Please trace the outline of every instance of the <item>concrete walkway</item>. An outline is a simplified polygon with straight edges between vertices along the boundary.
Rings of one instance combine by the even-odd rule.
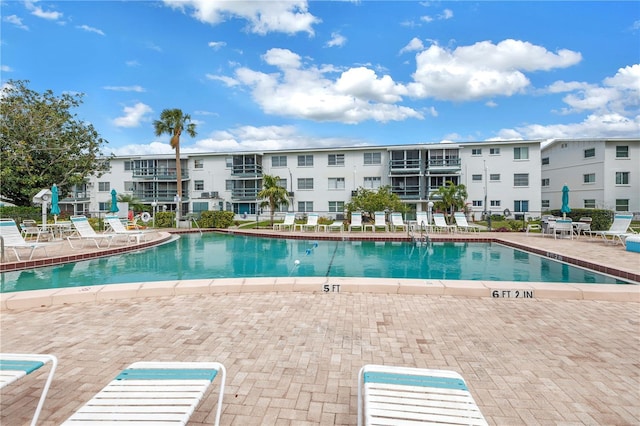
[[[125,367],[136,360],[220,361],[229,369],[221,425],[352,425],[356,423],[357,371],[365,363],[452,369],[463,375],[490,425],[638,425],[640,414],[640,303],[632,301],[584,300],[561,298],[510,299],[468,295],[379,293],[366,279],[344,282],[355,286],[360,281],[360,291],[322,292],[316,281],[305,291],[275,291],[276,287],[253,286],[242,291],[212,292],[215,285],[206,285],[207,291],[161,296],[162,292],[137,293],[137,297],[111,297],[96,301],[2,310],[0,317],[0,344],[2,352],[53,353],[61,361],[40,419],[42,425],[58,425],[88,400]],[[640,254],[627,252],[621,247],[585,240],[554,240],[537,235],[505,234],[499,236],[539,249],[637,273],[640,269]],[[45,378],[42,371],[2,390],[0,424],[28,425]],[[201,403],[190,425],[212,423],[216,396],[214,391]],[[183,288],[203,287],[197,283]]]

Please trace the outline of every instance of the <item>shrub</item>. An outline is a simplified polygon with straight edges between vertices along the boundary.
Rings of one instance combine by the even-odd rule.
[[[162,228],[170,228],[175,226],[175,212],[156,212],[155,219],[155,227]]]
[[[591,230],[608,230],[612,223],[615,212],[603,209],[583,209],[574,209],[569,213],[567,214],[567,218],[569,218],[573,221],[578,221],[582,217],[592,217]],[[550,214],[560,218],[564,214],[559,210],[552,210],[544,214]]]
[[[203,211],[201,214],[201,218],[199,222],[199,225],[204,228],[228,228],[234,224],[234,213],[229,211]]]

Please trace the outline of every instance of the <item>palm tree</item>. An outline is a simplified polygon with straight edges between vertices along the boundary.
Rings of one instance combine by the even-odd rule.
[[[176,221],[180,220],[182,191],[181,167],[180,160],[180,136],[184,130],[192,137],[196,137],[197,133],[195,129],[196,125],[191,122],[191,118],[189,114],[185,114],[179,109],[165,109],[161,112],[160,119],[153,122],[156,137],[165,134],[171,135],[170,143],[175,152],[176,156],[177,191],[178,199],[176,213]]]
[[[270,218],[271,226],[273,226],[274,220],[274,215],[276,208],[280,205],[288,206],[289,205],[287,189],[277,185],[281,177],[268,175],[263,175],[263,188],[257,195],[259,199],[266,199],[260,203],[260,207],[264,207],[268,206],[270,210]]]
[[[434,206],[438,209],[448,214],[449,218],[448,223],[451,223],[451,218],[456,210],[464,208],[466,199],[467,199],[468,195],[465,185],[461,184],[457,185],[451,181],[447,181],[444,186],[439,187],[437,192],[434,193],[431,197],[434,202]]]
[[[134,196],[130,194],[125,194],[119,193],[117,196],[117,202],[124,202],[128,203],[130,209],[134,211],[140,212],[145,211],[149,208],[142,203],[141,203],[139,199]]]

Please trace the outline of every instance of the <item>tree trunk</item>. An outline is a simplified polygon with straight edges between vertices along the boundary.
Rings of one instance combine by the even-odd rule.
[[[179,222],[181,218],[181,207],[182,189],[181,174],[180,151],[180,146],[179,142],[175,144],[176,159],[176,163],[177,185],[177,198],[178,196],[176,211],[176,225],[177,227]]]

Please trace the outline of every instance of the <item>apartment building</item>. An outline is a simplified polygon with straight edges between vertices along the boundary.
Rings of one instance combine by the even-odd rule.
[[[177,192],[175,159],[174,155],[123,156],[113,159],[110,164],[110,171],[99,178],[91,178],[61,200],[61,208],[69,213],[101,214],[109,209],[111,190],[132,195],[143,203],[162,210],[173,211],[179,206],[183,214],[214,210],[232,211],[240,218],[270,213],[262,210],[257,195],[262,187],[262,175],[279,176],[279,184],[288,190],[290,205],[281,209],[298,213],[316,212],[332,218],[344,218],[345,206],[358,188],[375,189],[387,184],[413,212],[427,210],[432,195],[447,182],[466,185],[468,193],[468,207],[470,214],[479,219],[485,211],[514,217],[539,216],[541,211],[541,140],[523,141],[479,142],[398,145],[268,151],[262,152],[186,153],[181,157],[182,173],[180,199]]]
[[[561,189],[566,184],[570,189],[570,208],[596,208],[622,212],[640,212],[640,139],[586,139],[580,140],[558,139],[552,141],[541,149],[541,170],[542,174],[541,191],[541,209],[559,209],[561,205]]]

